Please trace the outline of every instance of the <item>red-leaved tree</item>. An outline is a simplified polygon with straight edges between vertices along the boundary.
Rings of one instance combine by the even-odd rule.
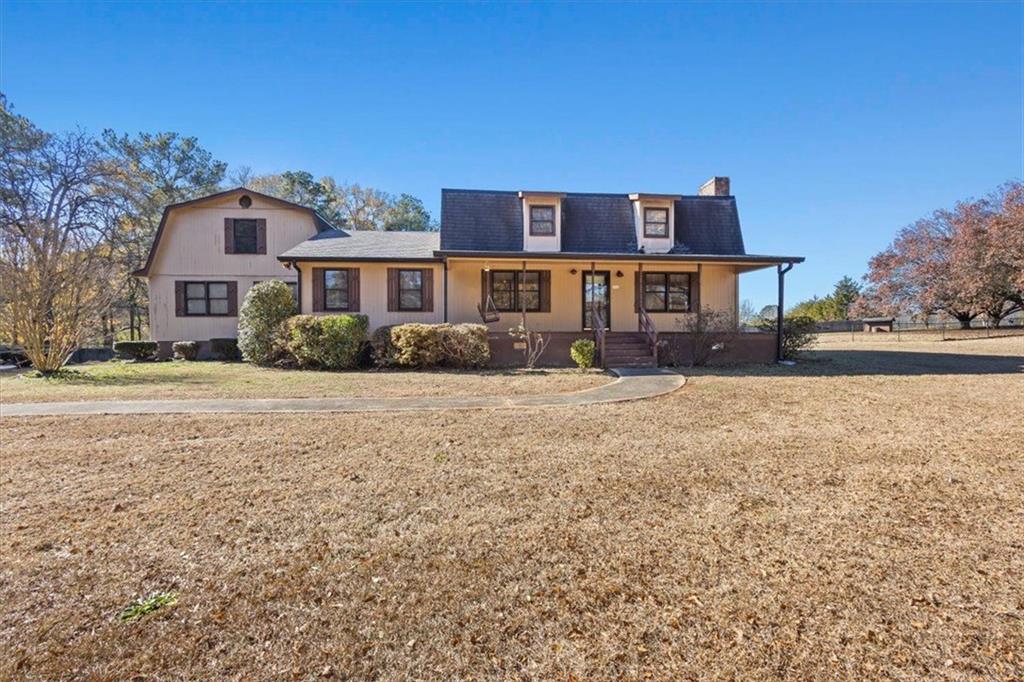
[[[1006,316],[1024,307],[1024,254],[1024,186],[1020,182],[1007,184],[988,198],[961,202],[949,210],[942,210],[903,229],[889,247],[871,259],[866,280],[868,286],[854,307],[855,314],[925,314],[943,312],[958,320],[966,329],[976,317],[983,314],[996,324]]]

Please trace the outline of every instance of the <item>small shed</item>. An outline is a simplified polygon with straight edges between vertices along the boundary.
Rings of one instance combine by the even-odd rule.
[[[873,318],[865,318],[862,320],[863,324],[863,332],[868,332],[872,333],[877,332],[893,332],[894,318],[888,317],[875,317]]]

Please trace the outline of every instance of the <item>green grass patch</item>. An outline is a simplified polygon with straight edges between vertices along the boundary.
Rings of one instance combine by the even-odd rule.
[[[171,606],[177,602],[178,594],[173,592],[155,592],[146,597],[141,597],[135,600],[118,613],[118,619],[123,622],[133,622],[140,619],[145,616],[164,607]]]

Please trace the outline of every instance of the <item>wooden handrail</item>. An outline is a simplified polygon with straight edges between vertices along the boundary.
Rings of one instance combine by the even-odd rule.
[[[658,333],[655,324],[646,309],[641,306],[639,310],[639,320],[640,330],[645,333],[653,355],[655,366],[658,364]]]

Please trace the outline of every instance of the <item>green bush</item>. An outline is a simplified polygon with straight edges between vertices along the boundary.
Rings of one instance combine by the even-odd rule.
[[[211,352],[217,359],[228,362],[236,361],[240,359],[240,355],[236,339],[232,338],[215,338],[210,340]]]
[[[154,359],[158,349],[158,344],[154,341],[119,341],[114,344],[114,351],[123,358],[130,359],[140,362]]]
[[[284,325],[284,346],[288,353],[300,367],[334,370],[355,368],[358,364],[361,352],[366,342],[368,325],[368,318],[364,315],[355,315],[346,314],[325,316],[301,315],[291,317]]]
[[[571,345],[570,350],[570,354],[572,358],[577,364],[580,369],[588,369],[593,367],[594,358],[596,349],[595,342],[590,339],[577,339]]]
[[[477,324],[427,324],[413,323],[381,327],[374,332],[371,343],[376,364],[381,367],[403,367],[422,368],[442,366],[457,368],[483,367],[490,361],[490,349],[487,326]]]
[[[239,313],[238,332],[238,347],[243,359],[256,365],[270,365],[276,360],[275,343],[281,325],[297,312],[290,288],[283,281],[265,281],[254,285],[247,291]]]
[[[817,337],[815,320],[805,315],[785,316],[783,326],[783,359],[794,359],[798,352],[813,344]],[[763,319],[758,322],[758,328],[764,332],[776,333],[778,322],[774,319]]]
[[[177,341],[172,344],[172,350],[176,358],[187,361],[193,361],[197,359],[199,351],[199,342],[195,341]]]

